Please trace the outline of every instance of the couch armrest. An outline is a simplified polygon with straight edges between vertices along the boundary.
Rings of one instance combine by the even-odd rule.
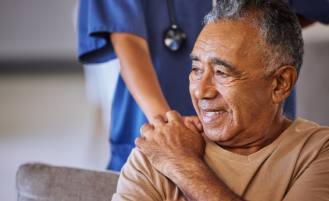
[[[95,201],[111,200],[112,196],[116,191],[117,182],[119,177],[119,173],[111,171],[94,171],[75,168],[50,166],[45,164],[37,163],[28,163],[20,166],[17,172],[16,179],[17,201],[78,201]]]

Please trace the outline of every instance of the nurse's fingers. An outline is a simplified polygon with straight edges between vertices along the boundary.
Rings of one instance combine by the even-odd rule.
[[[170,121],[177,122],[183,122],[181,116],[177,111],[173,110],[170,110],[172,111],[168,111],[166,114],[167,119],[168,117],[168,122],[172,122]]]

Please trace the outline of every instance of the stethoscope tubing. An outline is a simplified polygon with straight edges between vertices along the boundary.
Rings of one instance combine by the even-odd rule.
[[[171,0],[167,0],[168,13],[169,13],[171,28],[170,28],[165,31],[164,38],[164,43],[167,48],[172,51],[176,51],[181,48],[181,47],[184,43],[186,39],[186,35],[182,30],[178,29],[175,18],[173,8],[172,2]],[[217,2],[217,0],[212,0],[213,6],[213,7],[216,6]]]
[[[177,27],[174,14],[173,9],[173,8],[171,0],[167,0],[167,5],[170,18],[170,22],[172,27],[175,28]]]

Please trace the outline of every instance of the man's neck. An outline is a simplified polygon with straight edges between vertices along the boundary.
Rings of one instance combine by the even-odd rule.
[[[230,147],[220,146],[224,149],[233,153],[247,156],[257,152],[258,151],[267,146],[276,140],[292,123],[292,121],[285,117],[280,116],[282,117],[275,118],[272,125],[271,126],[266,135],[264,135],[264,138],[259,140],[258,142],[254,142],[253,145],[241,147]]]

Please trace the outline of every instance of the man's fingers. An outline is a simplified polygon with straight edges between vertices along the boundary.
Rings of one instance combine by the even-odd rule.
[[[184,121],[185,126],[194,132],[199,133],[199,131],[195,125],[194,125],[193,121],[190,117],[186,117],[185,116]]]
[[[141,134],[144,138],[148,138],[151,132],[152,131],[154,130],[154,126],[151,125],[147,123],[146,123],[140,128],[140,132]]]
[[[166,121],[163,116],[161,116],[160,114],[154,117],[153,118],[151,123],[156,127],[156,126],[160,126],[166,123]]]
[[[190,126],[191,126],[193,125],[189,125],[191,124],[195,125],[194,126],[198,131],[198,132],[202,132],[203,130],[202,124],[201,123],[198,117],[196,116],[186,116],[182,117],[182,118],[185,125],[186,126],[192,130]]]
[[[166,114],[167,119],[168,117],[168,122],[175,121],[182,122],[182,120],[181,116],[177,111],[173,110],[170,111],[169,110]]]
[[[136,147],[137,147],[142,150],[143,144],[146,140],[146,139],[142,137],[139,137],[135,139],[135,143]]]
[[[200,120],[198,116],[190,116],[191,119],[194,125],[195,125],[199,132],[202,132],[203,131],[203,127]]]

